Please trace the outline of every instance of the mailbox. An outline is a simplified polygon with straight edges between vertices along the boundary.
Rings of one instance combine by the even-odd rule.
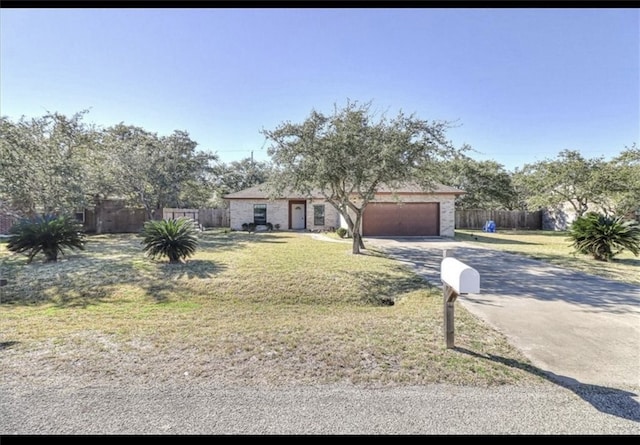
[[[441,266],[441,279],[443,283],[444,311],[444,331],[447,348],[453,348],[455,331],[454,326],[454,305],[457,295],[471,293],[476,294],[480,292],[480,277],[478,271],[456,259],[451,257],[447,257],[445,251],[445,257],[442,261]]]
[[[470,293],[474,294],[480,292],[480,277],[478,271],[454,258],[447,257],[442,260],[441,267],[441,281],[449,286],[458,294],[465,294]]]

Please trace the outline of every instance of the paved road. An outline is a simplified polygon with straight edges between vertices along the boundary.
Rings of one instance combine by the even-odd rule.
[[[162,388],[115,388],[101,387],[61,388],[41,387],[13,389],[0,388],[0,434],[181,434],[312,435],[356,434],[363,435],[406,434],[599,434],[640,435],[640,410],[629,392],[589,390],[581,395],[569,389],[551,384],[533,388],[507,386],[488,389],[438,385],[393,389],[368,389],[332,386],[276,389],[196,387]]]
[[[481,275],[481,294],[460,297],[459,303],[503,333],[538,367],[547,372],[550,380],[541,386],[483,388],[437,385],[403,388],[357,388],[349,386],[326,386],[291,388],[236,388],[209,386],[151,387],[95,387],[15,386],[3,384],[0,372],[0,435],[25,434],[242,434],[257,435],[280,434],[426,434],[601,434],[640,435],[640,361],[640,288],[572,272],[515,256],[439,240],[401,240],[367,239],[366,243],[384,248],[435,284],[439,284],[439,268],[443,249],[452,249],[451,254],[478,269]]]

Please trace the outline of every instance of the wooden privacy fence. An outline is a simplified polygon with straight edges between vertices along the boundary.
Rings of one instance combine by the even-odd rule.
[[[114,200],[104,200],[98,204],[92,209],[85,209],[83,217],[84,219],[83,223],[84,227],[87,232],[104,233],[132,233],[139,232],[147,219],[146,211],[141,208],[137,208],[127,207],[124,200],[112,199]]]
[[[487,221],[494,221],[496,224],[496,230],[505,229],[538,230],[542,230],[542,211],[536,211],[532,212],[524,211],[494,210],[457,210],[455,212],[455,229],[482,229]]]
[[[214,208],[212,209],[200,209],[199,218],[199,223],[204,227],[229,227],[230,225],[229,208]]]
[[[0,211],[0,235],[4,235],[9,233],[9,229],[18,221],[18,218],[12,215],[5,214]]]
[[[140,231],[148,219],[145,209],[128,207],[124,200],[114,199],[102,201],[93,208],[84,210],[78,213],[81,217],[83,225],[85,231],[93,233],[135,233]],[[175,219],[181,217],[188,217],[199,223],[203,227],[230,227],[229,209],[222,208],[196,209],[163,208],[162,213],[162,219]],[[9,229],[19,218],[12,213],[6,212],[0,206],[0,235],[8,233]]]
[[[163,219],[176,219],[182,217],[190,218],[199,223],[203,227],[229,227],[229,209],[221,208],[199,209],[173,208],[163,208]]]

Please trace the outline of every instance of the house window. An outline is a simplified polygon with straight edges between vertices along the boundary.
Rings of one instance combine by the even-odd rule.
[[[319,226],[324,226],[325,224],[325,205],[315,205],[313,206],[314,210],[314,225]]]
[[[267,222],[267,208],[266,204],[255,204],[254,207],[254,224],[257,225],[265,225]]]
[[[83,209],[78,209],[80,210],[75,210],[74,215],[76,221],[80,223],[84,223],[85,221],[85,210]]]

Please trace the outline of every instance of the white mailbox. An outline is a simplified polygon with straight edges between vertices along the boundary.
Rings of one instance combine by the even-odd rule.
[[[480,276],[477,270],[452,257],[446,257],[442,260],[441,267],[441,280],[448,285],[458,294],[465,294],[469,293],[474,294],[480,293]]]

